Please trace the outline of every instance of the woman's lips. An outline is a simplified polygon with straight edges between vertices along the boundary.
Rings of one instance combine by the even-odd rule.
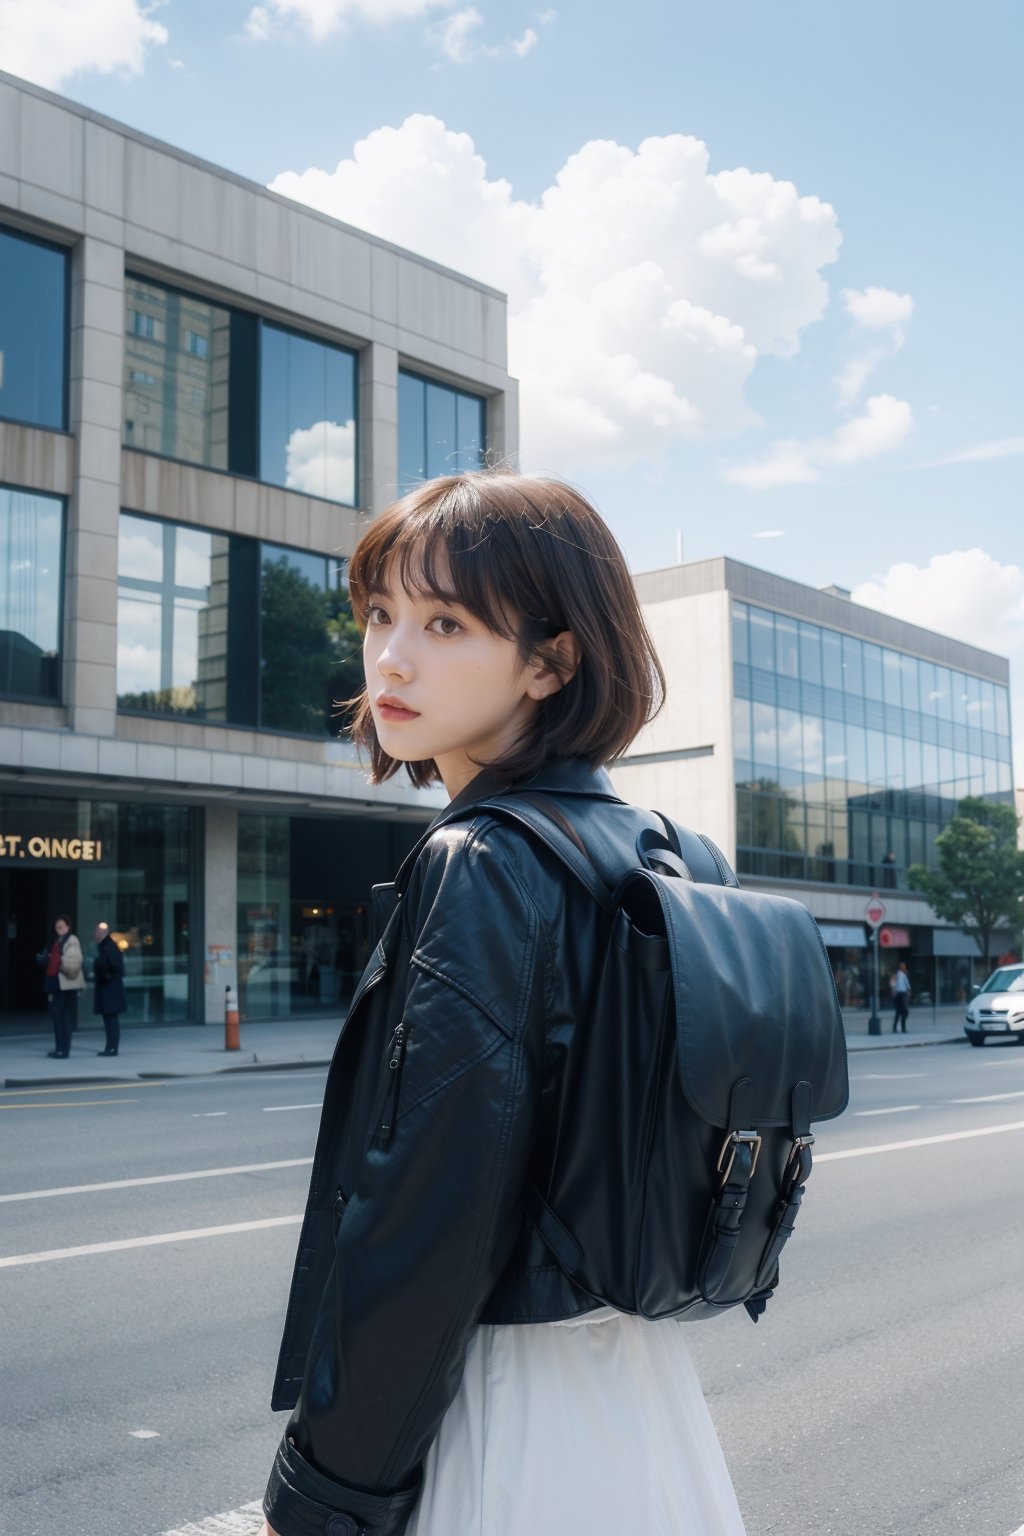
[[[398,722],[405,720],[409,720],[420,717],[417,712],[398,706],[383,703],[378,705],[379,714],[383,720]]]

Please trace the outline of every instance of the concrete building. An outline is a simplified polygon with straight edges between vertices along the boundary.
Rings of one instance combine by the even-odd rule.
[[[238,982],[249,1018],[336,1008],[366,956],[370,885],[386,878],[443,797],[392,785],[373,792],[339,733],[334,703],[358,687],[357,642],[346,601],[344,564],[366,519],[416,479],[517,451],[517,395],[507,371],[505,296],[14,78],[0,74],[0,912],[0,1028],[42,1011],[41,976],[34,961],[57,912],[68,911],[85,940],[98,919],[110,921],[126,954],[131,1023],[223,1019],[225,985]]]
[[[888,911],[880,935],[883,980],[902,958],[908,962],[918,1002],[960,1003],[987,970],[971,938],[943,923],[907,885],[908,866],[935,861],[935,838],[964,795],[982,795],[1014,804],[1007,660],[853,603],[843,588],[817,590],[722,557],[643,573],[634,580],[669,678],[668,703],[613,773],[620,794],[638,803],[654,806],[713,837],[734,863],[745,887],[793,895],[807,905],[822,927],[844,1006],[861,1006],[869,997],[866,897],[878,890]],[[993,959],[1012,941],[1005,934],[997,939]]]

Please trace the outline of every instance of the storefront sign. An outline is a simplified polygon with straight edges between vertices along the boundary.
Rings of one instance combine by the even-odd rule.
[[[889,925],[882,928],[879,934],[879,942],[883,948],[910,948],[910,937],[909,932],[906,928]]]
[[[0,833],[0,858],[72,863],[100,863],[103,859],[103,841],[86,838],[37,835],[7,834]]]

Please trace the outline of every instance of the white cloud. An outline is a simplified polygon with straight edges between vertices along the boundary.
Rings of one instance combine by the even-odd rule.
[[[308,494],[352,504],[355,500],[355,423],[351,419],[342,424],[330,421],[317,422],[307,429],[297,428],[290,435],[286,449],[286,486]]]
[[[142,73],[148,48],[167,44],[169,31],[152,17],[157,5],[133,0],[55,0],[0,0],[0,63],[3,69],[48,88],[58,88],[68,77],[84,71]]]
[[[1013,437],[979,443],[930,462],[927,467],[939,467],[961,463],[984,462],[1006,457],[1024,454],[1024,437]]]
[[[527,28],[521,37],[494,45],[482,43],[477,35],[483,24],[483,19],[476,7],[472,6],[455,12],[440,25],[437,35],[441,50],[450,61],[457,64],[468,63],[480,57],[497,58],[506,56],[525,57],[539,41],[539,34],[532,28]]]
[[[255,6],[250,13],[246,29],[250,37],[261,42],[272,34],[275,22],[296,22],[316,41],[320,42],[337,32],[350,20],[359,20],[382,24],[419,17],[432,9],[449,6],[453,0],[266,0],[265,4]]]
[[[913,415],[909,403],[885,394],[869,398],[862,413],[841,425],[831,439],[816,438],[803,443],[795,440],[782,440],[774,443],[765,458],[747,464],[727,467],[721,472],[728,482],[757,490],[787,485],[814,483],[822,478],[822,469],[838,464],[850,465],[896,449],[902,445],[913,426]]]
[[[843,289],[843,301],[847,312],[860,325],[870,330],[900,329],[908,322],[913,312],[914,302],[911,294],[899,294],[891,290],[875,286],[869,286],[863,291]]]
[[[1016,564],[1003,564],[979,547],[936,555],[924,567],[901,562],[854,589],[852,600],[1010,658],[1012,698],[1011,713],[1016,735],[1014,754],[1018,784],[1024,771],[1024,571]]]
[[[912,410],[907,402],[882,393],[867,400],[864,412],[841,426],[825,456],[830,461],[842,464],[855,463],[898,448],[908,436],[913,424]]]
[[[911,317],[914,307],[913,296],[878,287],[869,287],[862,291],[843,289],[844,308],[859,328],[875,332],[885,332],[882,342],[864,353],[850,359],[835,380],[838,404],[841,409],[851,409],[857,402],[869,377],[881,363],[896,353],[904,342],[904,327]]]
[[[762,530],[754,533],[754,538],[765,539],[773,539],[785,536],[785,530]]]
[[[332,171],[284,172],[271,187],[504,290],[510,297],[510,370],[521,378],[522,454],[533,466],[556,469],[585,454],[622,463],[653,456],[674,439],[732,432],[756,419],[745,398],[746,383],[760,355],[793,356],[804,329],[821,317],[828,299],[822,269],[836,258],[841,239],[834,210],[816,197],[800,196],[794,184],[743,168],[711,173],[706,145],[682,134],[646,139],[635,150],[608,140],[590,141],[569,158],[537,201],[519,200],[508,181],[491,178],[469,135],[452,132],[437,118],[418,115],[370,134]]]

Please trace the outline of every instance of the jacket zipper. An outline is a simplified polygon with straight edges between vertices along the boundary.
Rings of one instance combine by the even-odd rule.
[[[335,1238],[337,1238],[341,1223],[342,1218],[347,1202],[345,1197],[340,1187],[337,1191],[336,1197],[333,1208],[333,1233]]]
[[[390,1076],[390,1081],[386,1090],[384,1106],[378,1132],[378,1142],[386,1146],[390,1141],[397,1113],[401,1079],[406,1047],[407,1029],[403,1020],[396,1027],[389,1049],[388,1069]]]

